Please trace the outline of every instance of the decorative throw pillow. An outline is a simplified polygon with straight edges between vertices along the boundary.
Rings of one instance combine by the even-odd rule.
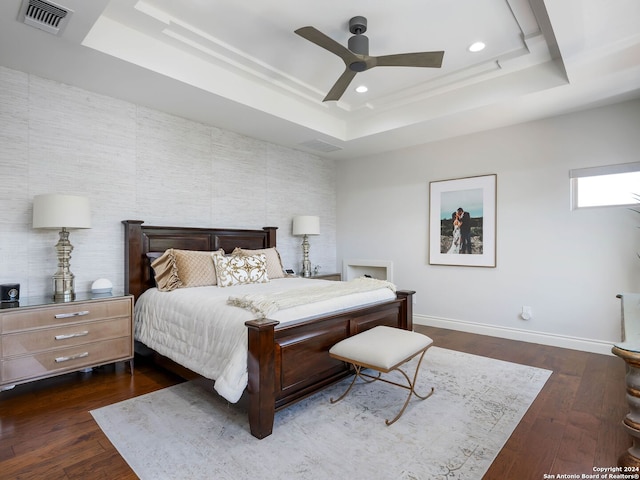
[[[275,247],[264,249],[249,250],[236,247],[231,255],[241,255],[245,256],[247,255],[266,254],[267,272],[269,279],[283,278],[286,276],[279,253]]]
[[[225,256],[219,255],[213,256],[217,278],[217,285],[220,287],[226,287],[236,285],[254,283],[265,283],[269,281],[266,264],[266,256],[262,254],[248,256],[240,255]]]
[[[182,284],[181,287],[192,287],[216,285],[217,279],[214,264],[212,260],[212,256],[223,256],[225,252],[221,249],[215,252],[207,251],[200,251],[182,250],[174,249],[175,260],[178,276]]]
[[[159,257],[152,261],[151,266],[153,268],[156,285],[159,291],[171,291],[182,286],[182,283],[178,275],[175,256],[173,249],[168,249]]]

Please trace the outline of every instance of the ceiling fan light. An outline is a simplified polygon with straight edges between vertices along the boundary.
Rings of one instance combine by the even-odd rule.
[[[368,91],[368,87],[364,85],[359,85],[361,86],[356,87],[355,91],[358,93],[364,93]]]
[[[486,46],[485,43],[481,42],[482,41],[478,41],[476,42],[475,42],[468,47],[468,50],[471,52],[479,52],[483,50]]]

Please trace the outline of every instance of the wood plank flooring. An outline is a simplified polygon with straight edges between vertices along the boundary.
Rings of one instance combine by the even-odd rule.
[[[592,474],[594,468],[615,466],[618,458],[632,443],[620,424],[628,410],[625,398],[624,378],[625,372],[624,362],[617,357],[575,351],[430,327],[416,326],[417,330],[432,337],[436,346],[553,370],[553,374],[484,477],[488,480],[498,479],[539,480],[546,474]],[[39,479],[56,480],[133,479],[137,478],[93,420],[90,410],[179,383],[183,379],[137,359],[134,376],[122,365],[104,367],[89,373],[76,373],[19,386],[12,390],[0,393],[0,479]]]

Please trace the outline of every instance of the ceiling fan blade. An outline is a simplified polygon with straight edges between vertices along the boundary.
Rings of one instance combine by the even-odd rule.
[[[295,33],[313,43],[329,51],[342,58],[346,65],[358,60],[357,56],[347,48],[318,30],[314,27],[310,26],[306,26],[295,30]]]
[[[357,72],[347,68],[337,81],[323,100],[323,102],[328,101],[335,101],[339,100],[355,76]]]
[[[375,57],[376,61],[376,66],[395,66],[418,67],[425,67],[440,68],[442,64],[444,53],[444,51],[435,51],[433,52],[424,52],[388,55]]]

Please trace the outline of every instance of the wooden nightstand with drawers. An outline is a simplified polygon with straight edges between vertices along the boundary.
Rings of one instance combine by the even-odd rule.
[[[22,298],[17,305],[2,304],[0,310],[0,391],[8,389],[18,384],[116,362],[127,361],[133,375],[133,297],[113,295],[92,298],[91,294],[78,294],[74,301],[57,302],[49,298]]]

